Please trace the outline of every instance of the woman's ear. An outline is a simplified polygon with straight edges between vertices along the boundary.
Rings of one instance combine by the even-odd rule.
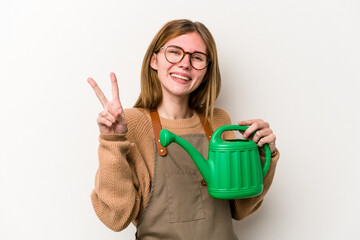
[[[155,69],[153,70],[158,70],[157,67],[157,62],[156,55],[157,54],[153,53],[151,58],[150,63],[151,68]]]

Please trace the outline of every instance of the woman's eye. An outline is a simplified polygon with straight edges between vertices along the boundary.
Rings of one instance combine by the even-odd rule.
[[[204,59],[202,57],[198,56],[193,56],[192,58],[197,61],[204,61]]]
[[[180,52],[176,50],[170,50],[169,52],[172,54],[176,54],[176,55],[180,54]]]

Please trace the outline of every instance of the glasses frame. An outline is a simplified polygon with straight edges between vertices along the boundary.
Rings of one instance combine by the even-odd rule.
[[[158,53],[160,50],[164,50],[164,54],[165,58],[168,62],[173,64],[181,62],[184,58],[186,54],[189,54],[190,58],[189,58],[191,66],[195,69],[198,70],[202,70],[208,67],[208,66],[212,60],[211,59],[208,55],[202,52],[196,51],[192,53],[186,51],[180,47],[176,45],[171,45],[167,46],[164,46],[162,47],[154,53]],[[182,57],[179,61],[175,62],[173,62],[169,61],[166,55],[166,49],[170,47],[174,47],[179,49],[184,53]],[[205,67],[200,69],[193,66],[191,59],[192,55],[194,54],[197,53],[204,54],[206,57],[207,61]]]

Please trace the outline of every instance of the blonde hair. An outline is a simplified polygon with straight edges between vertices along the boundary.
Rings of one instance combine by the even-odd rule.
[[[209,30],[201,22],[195,22],[185,19],[171,21],[165,24],[155,36],[148,48],[143,60],[141,72],[141,92],[138,99],[133,107],[140,108],[155,109],[160,103],[162,99],[162,91],[159,79],[158,78],[157,71],[151,68],[150,65],[151,58],[154,52],[160,49],[166,42],[175,37],[185,34],[195,32],[199,33],[205,44],[207,49],[207,53],[211,60],[210,64],[207,67],[206,73],[202,82],[196,90],[190,94],[189,101],[189,107],[202,114],[211,121],[213,116],[214,103],[219,94],[221,86],[221,79],[218,61],[217,52],[215,41]]]

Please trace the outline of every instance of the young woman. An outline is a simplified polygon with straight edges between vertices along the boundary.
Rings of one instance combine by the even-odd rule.
[[[206,157],[209,143],[207,134],[221,126],[231,124],[230,117],[224,109],[214,107],[214,103],[219,93],[221,82],[215,42],[211,34],[203,24],[186,20],[176,20],[167,23],[155,36],[144,57],[141,76],[141,93],[133,109],[124,110],[121,105],[116,77],[114,73],[110,74],[112,86],[112,100],[109,102],[94,80],[90,78],[88,80],[104,108],[97,120],[100,131],[99,166],[96,176],[95,188],[91,195],[93,206],[98,217],[107,226],[115,231],[119,231],[125,228],[132,222],[137,228],[137,239],[237,239],[233,229],[231,219],[241,220],[259,208],[271,184],[279,154],[275,147],[275,136],[267,123],[262,120],[248,120],[238,124],[251,126],[242,135],[247,139],[253,131],[258,130],[252,139],[261,148],[265,142],[269,144],[272,154],[272,159],[268,173],[264,179],[264,190],[261,195],[252,198],[232,200],[222,200],[211,198],[208,193],[206,184],[190,156],[178,144],[171,144],[166,149],[161,147],[157,141],[159,130],[165,128],[184,138]],[[224,138],[234,138],[234,132],[225,132]],[[211,128],[206,127],[209,122]]]

